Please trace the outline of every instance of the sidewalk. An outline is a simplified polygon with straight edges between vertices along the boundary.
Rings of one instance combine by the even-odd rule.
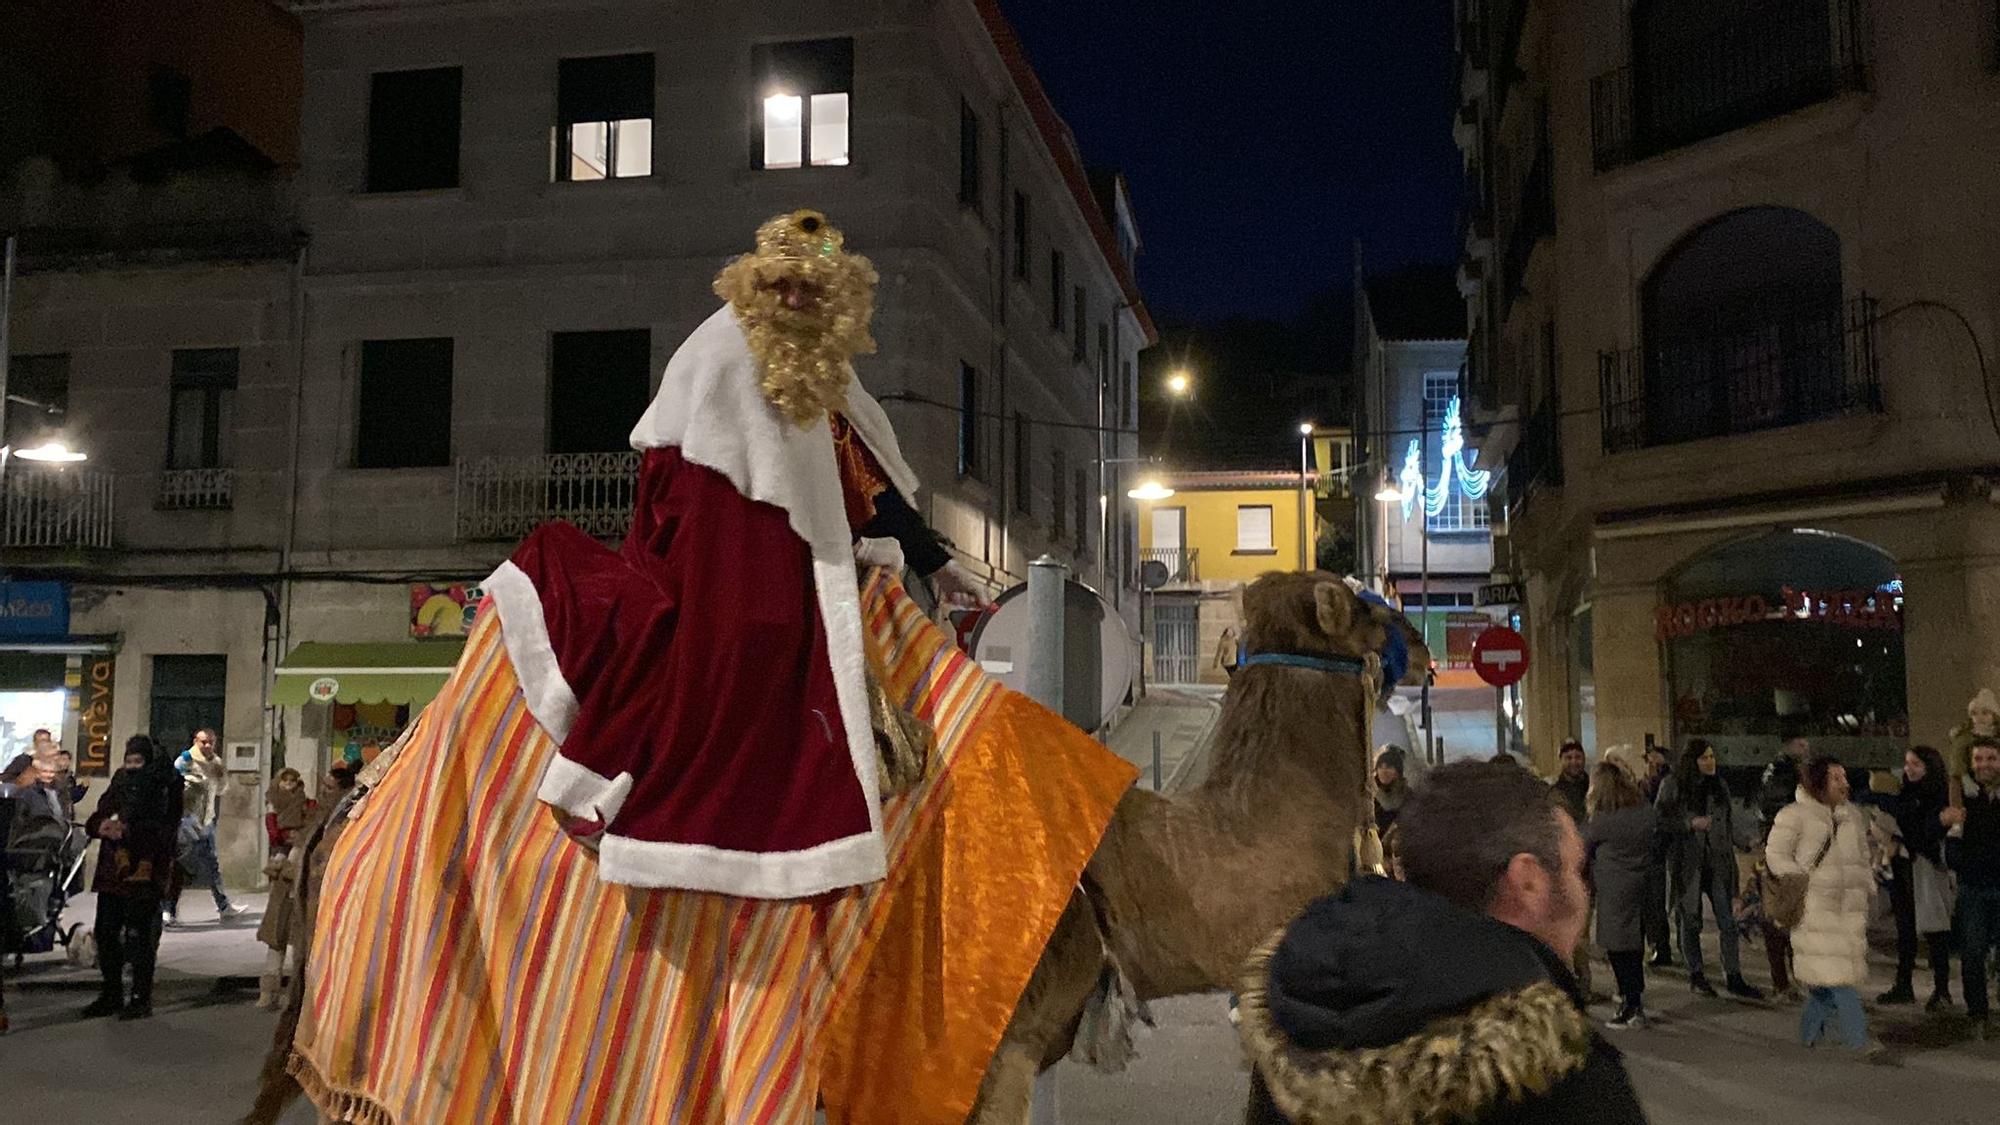
[[[1223,688],[1200,686],[1153,687],[1114,729],[1107,743],[1113,751],[1142,769],[1139,786],[1170,790],[1196,785],[1204,756],[1200,754],[1219,716]],[[1160,745],[1160,777],[1154,777],[1154,736],[1158,734]]]
[[[254,991],[264,963],[265,946],[255,937],[267,901],[262,893],[237,893],[231,899],[249,910],[226,923],[219,919],[207,891],[193,888],[183,895],[180,908],[181,925],[164,930],[155,974],[155,1012],[206,1005]],[[18,971],[8,962],[3,968],[12,1035],[73,1021],[100,987],[101,977],[97,968],[73,966],[60,946],[53,953],[29,956]],[[63,914],[64,929],[80,923],[87,932],[93,925],[96,908],[95,894],[86,893],[71,900]]]

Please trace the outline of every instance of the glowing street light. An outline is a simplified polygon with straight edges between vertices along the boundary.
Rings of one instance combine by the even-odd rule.
[[[1148,479],[1126,493],[1129,498],[1147,502],[1154,502],[1168,499],[1175,495],[1175,490],[1166,486],[1157,479]]]
[[[1302,436],[1309,437],[1313,435],[1316,428],[1314,423],[1310,422],[1302,422],[1299,427],[1299,431]]]
[[[1170,394],[1177,398],[1185,398],[1190,394],[1192,387],[1192,380],[1190,374],[1182,368],[1171,373],[1166,381],[1166,386]]]
[[[79,451],[72,450],[59,440],[50,440],[37,447],[13,451],[12,456],[25,460],[46,463],[57,463],[64,464],[81,462],[88,459],[88,455]]]

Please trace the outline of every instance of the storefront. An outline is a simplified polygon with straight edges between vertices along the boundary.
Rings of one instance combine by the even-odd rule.
[[[111,773],[111,717],[114,692],[116,638],[70,636],[70,588],[61,582],[0,582],[0,761],[29,750],[35,730],[47,729],[71,753],[78,775],[101,778]]]
[[[417,642],[360,644],[308,642],[298,645],[278,668],[271,699],[274,705],[297,709],[298,745],[287,749],[286,764],[314,774],[334,764],[365,762],[396,739],[418,711],[443,688],[464,647],[462,637]]]
[[[1817,530],[1784,530],[1727,542],[1699,554],[1664,582],[1652,632],[1663,651],[1672,739],[1677,746],[1699,736],[1715,744],[1725,765],[1751,766],[1772,760],[1787,732],[1805,733],[1822,752],[1832,753],[1851,765],[1897,769],[1910,736],[1903,619],[1904,585],[1895,563],[1885,552],[1860,540]]]

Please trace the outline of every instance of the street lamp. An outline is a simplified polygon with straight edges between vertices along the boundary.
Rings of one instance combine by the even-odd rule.
[[[1187,398],[1191,392],[1192,382],[1190,374],[1184,369],[1177,369],[1171,373],[1166,381],[1166,387],[1171,396],[1178,398]]]
[[[1167,486],[1156,478],[1149,478],[1134,488],[1127,491],[1126,495],[1133,499],[1148,502],[1156,502],[1170,498],[1175,495],[1175,490]]]
[[[1314,569],[1309,554],[1309,527],[1313,520],[1314,507],[1310,499],[1308,458],[1311,440],[1316,430],[1315,423],[1309,421],[1300,423],[1300,477],[1299,564],[1301,572]]]
[[[70,449],[67,445],[59,440],[50,440],[37,447],[11,451],[11,456],[24,460],[45,463],[67,464],[85,461],[89,458],[86,453]]]

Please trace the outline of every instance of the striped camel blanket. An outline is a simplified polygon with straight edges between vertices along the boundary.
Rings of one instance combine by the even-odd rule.
[[[530,715],[495,612],[482,613],[453,676],[330,854],[291,1068],[312,1100],[332,1119],[381,1125],[673,1122],[677,1125],[804,1125],[821,1102],[836,1122],[962,1122],[1012,1008],[1134,769],[1053,715],[988,679],[925,617],[896,580],[878,571],[863,595],[870,664],[891,698],[936,729],[934,761],[920,785],[883,805],[890,874],[883,883],[810,900],[766,901],[602,884],[593,853],[564,834],[535,791],[556,746]]]

